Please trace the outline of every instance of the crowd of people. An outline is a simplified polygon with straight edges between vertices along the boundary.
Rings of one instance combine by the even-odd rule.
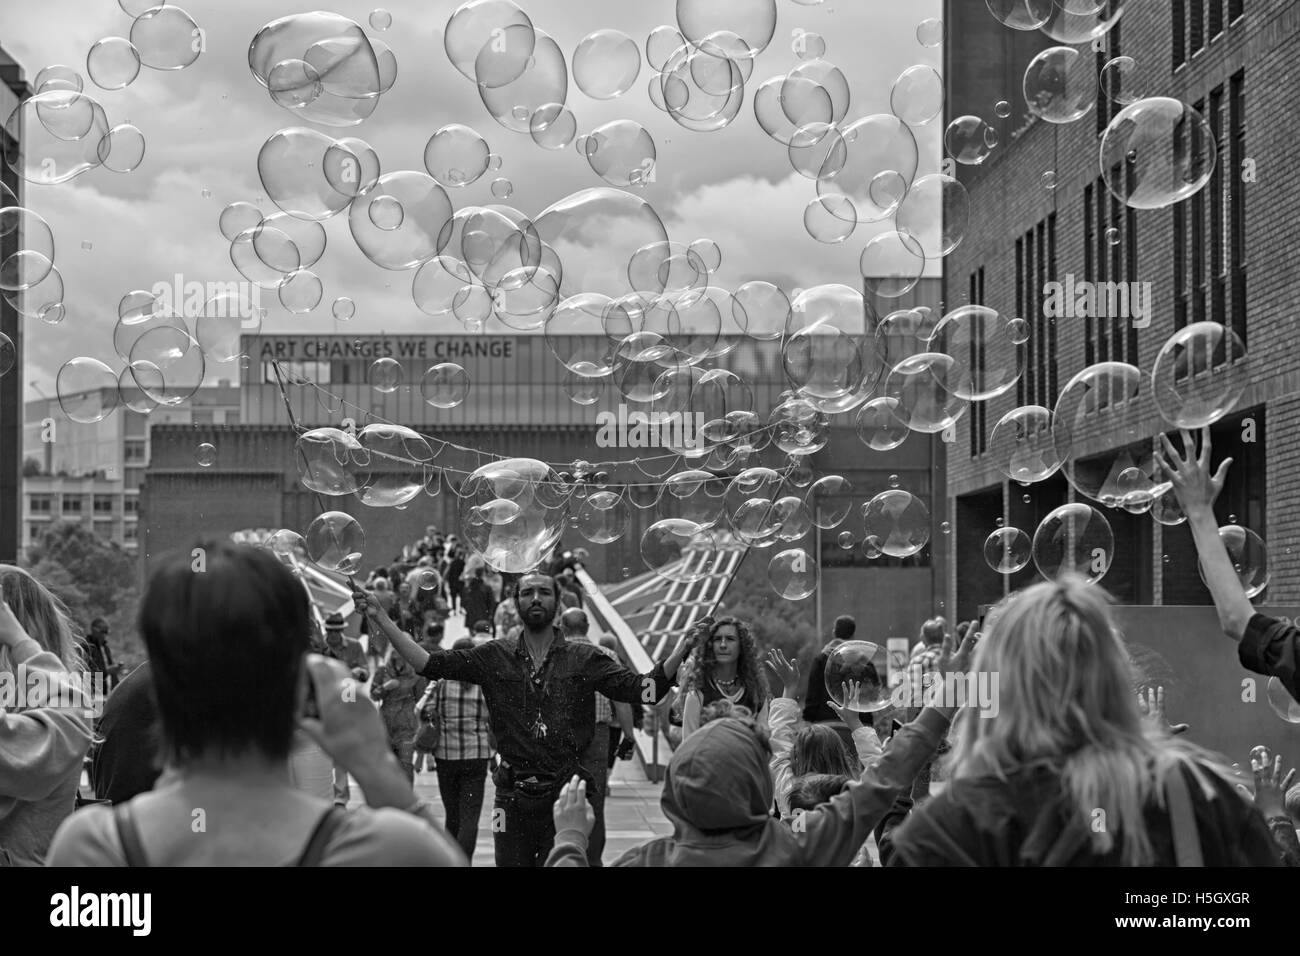
[[[493,779],[492,842],[498,866],[937,865],[1300,866],[1300,793],[1281,756],[1252,751],[1253,788],[1243,787],[1230,759],[1196,744],[1196,729],[1167,723],[1161,693],[1136,694],[1132,665],[1102,589],[1066,575],[1006,598],[980,625],[925,621],[905,672],[910,684],[930,693],[918,707],[860,715],[855,686],[826,687],[827,660],[839,642],[855,638],[855,620],[840,616],[804,681],[799,662],[759,648],[744,620],[704,617],[647,673],[628,668],[616,642],[596,640],[575,571],[586,556],[564,551],[532,573],[498,577],[458,541],[429,527],[421,540],[354,587],[352,612],[317,621],[304,586],[269,549],[208,541],[204,570],[195,572],[188,552],[159,560],[147,581],[138,624],[149,658],[112,691],[96,724],[81,693],[87,646],[58,597],[21,568],[0,565],[0,673],[24,677],[25,699],[0,712],[0,864],[121,866],[222,865],[467,865],[474,855],[488,774]],[[1209,434],[1164,445],[1163,464],[1188,519],[1220,621],[1246,670],[1276,678],[1300,699],[1300,629],[1253,610],[1222,543],[1211,511],[1229,463],[1211,472]],[[674,831],[604,861],[609,769],[632,754],[641,715],[672,695],[682,735],[667,768],[660,805]],[[991,715],[938,695],[946,674],[997,673],[1001,706]],[[416,784],[435,772],[442,810],[417,795]],[[468,635],[443,648],[446,622],[459,613]],[[90,640],[106,669],[107,628],[96,627]],[[79,785],[88,753],[92,796]]]

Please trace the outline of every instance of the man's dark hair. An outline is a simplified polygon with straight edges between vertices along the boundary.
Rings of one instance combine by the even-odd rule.
[[[219,540],[202,543],[203,570],[194,570],[192,551],[175,552],[160,559],[147,584],[140,606],[139,625],[152,667],[152,676],[167,749],[180,765],[204,755],[232,756],[258,752],[272,759],[286,759],[296,722],[298,685],[311,629],[307,594],[301,584],[270,551]]]
[[[436,637],[444,634],[445,629],[443,624],[437,621],[430,621],[425,628],[425,637]]]
[[[788,797],[790,809],[795,810],[811,811],[841,792],[849,781],[849,777],[838,774],[809,773],[796,777],[792,782]]]
[[[103,617],[95,617],[90,623],[90,627],[93,629],[101,627],[108,627],[108,623]]]
[[[490,633],[492,630],[492,625],[489,621],[482,619],[475,622],[472,628],[472,632]]]
[[[856,623],[854,617],[847,615],[841,615],[835,620],[833,628],[833,635],[835,639],[846,641],[852,639],[856,631]]]

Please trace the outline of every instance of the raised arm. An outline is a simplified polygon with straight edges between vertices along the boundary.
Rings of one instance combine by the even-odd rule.
[[[489,670],[484,659],[486,644],[467,651],[439,650],[428,652],[386,616],[373,593],[360,591],[353,594],[354,603],[366,616],[371,628],[383,633],[397,652],[408,662],[418,675],[433,680],[445,677],[477,684],[485,683]]]
[[[1221,538],[1212,507],[1222,488],[1232,459],[1225,459],[1214,474],[1210,473],[1211,447],[1209,427],[1202,430],[1200,454],[1196,454],[1194,438],[1187,430],[1181,432],[1183,451],[1180,455],[1166,435],[1160,437],[1164,455],[1157,453],[1157,460],[1164,469],[1188,521],[1195,542],[1206,584],[1214,601],[1224,633],[1236,641],[1241,640],[1255,611],[1246,595]]]

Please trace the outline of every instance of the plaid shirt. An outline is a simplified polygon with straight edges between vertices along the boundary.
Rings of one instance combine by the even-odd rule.
[[[489,715],[482,691],[477,685],[462,681],[444,679],[438,683],[432,701],[440,720],[441,729],[438,743],[434,751],[435,759],[455,760],[488,759],[494,753],[488,739]]]
[[[615,725],[615,719],[613,707],[609,698],[598,692],[595,695],[595,722],[598,724]],[[619,661],[617,654],[605,647],[594,645],[600,650],[615,660]]]

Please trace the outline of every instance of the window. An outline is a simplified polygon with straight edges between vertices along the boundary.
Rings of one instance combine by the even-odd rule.
[[[32,543],[38,542],[48,526],[42,524],[34,523],[29,525],[29,537]]]
[[[1226,178],[1230,186],[1228,201],[1228,256],[1231,290],[1230,322],[1233,329],[1245,345],[1247,338],[1246,311],[1246,295],[1245,196],[1246,184],[1242,178],[1245,150],[1244,71],[1239,71],[1229,79],[1229,117],[1228,124],[1230,165]]]
[[[971,457],[975,457],[984,453],[987,448],[987,402],[971,403],[969,411],[970,449]],[[979,336],[971,336],[969,360],[974,389],[981,392],[985,388],[986,358]],[[981,267],[969,277],[969,302],[974,305],[984,305],[984,291],[985,269]]]
[[[138,490],[143,482],[144,468],[126,468],[125,473],[124,488],[130,490]]]
[[[123,530],[123,540],[125,543],[132,544],[136,543],[138,539],[138,527],[134,524],[126,524]]]
[[[304,361],[287,361],[281,360],[279,364],[286,384],[300,384],[311,382],[322,385],[331,384],[331,363],[327,361],[322,362]],[[263,362],[263,384],[279,384],[274,361]]]
[[[34,493],[29,496],[29,512],[32,514],[51,514],[53,507],[53,494]]]
[[[1244,4],[1243,0],[1228,0],[1228,15],[1230,23],[1234,23],[1244,15]]]
[[[1176,70],[1186,63],[1186,11],[1187,0],[1172,0],[1172,68]]]
[[[1019,404],[1036,404],[1052,408],[1056,401],[1058,386],[1056,350],[1056,330],[1053,320],[1045,314],[1043,289],[1057,278],[1056,251],[1056,215],[1052,214],[1027,232],[1016,243],[1017,305],[1031,330],[1022,378],[1023,387],[1018,390]]]
[[[138,513],[138,508],[139,500],[137,496],[127,496],[123,498],[124,513],[129,515]]]
[[[129,439],[124,442],[124,454],[125,462],[144,462],[147,460],[146,455],[146,441],[135,439],[133,440]]]
[[[61,511],[65,514],[81,514],[83,510],[83,503],[80,497],[64,495]]]
[[[95,494],[93,501],[93,509],[95,514],[112,514],[115,510],[114,506],[115,496],[111,494]]]
[[[1204,9],[1205,0],[1190,0],[1189,19],[1189,34],[1188,47],[1193,56],[1202,51],[1206,44]]]
[[[1099,76],[1106,62],[1121,55],[1120,38],[1121,21],[1116,21],[1096,50],[1095,56],[1097,69]],[[1118,111],[1106,90],[1101,90],[1096,102],[1096,129],[1098,136],[1102,134]],[[1114,15],[1116,3],[1112,0],[1109,4],[1109,14]]]
[[[1093,194],[1096,187],[1091,183],[1085,186],[1084,199],[1085,238],[1084,251],[1084,278],[1090,281],[1094,280],[1095,254],[1098,242]],[[1097,363],[1094,318],[1089,314],[1084,317],[1085,329],[1085,368]]]

